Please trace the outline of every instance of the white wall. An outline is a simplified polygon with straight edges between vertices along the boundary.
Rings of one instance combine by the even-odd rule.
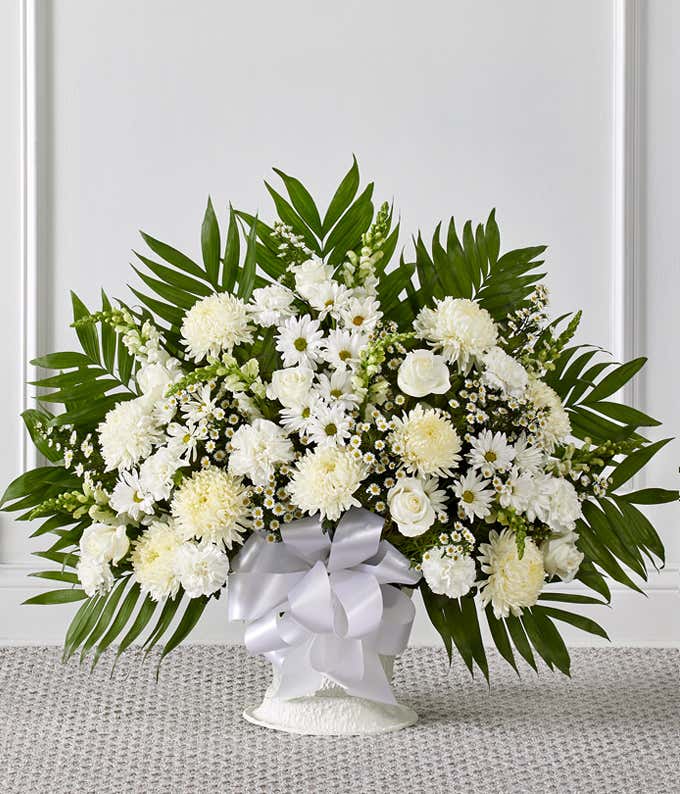
[[[194,252],[207,192],[223,212],[227,202],[265,214],[271,211],[261,181],[273,164],[302,177],[320,198],[328,195],[356,152],[365,177],[377,180],[377,197],[396,200],[406,230],[432,231],[435,221],[450,214],[481,220],[496,205],[505,246],[547,242],[555,314],[583,306],[582,340],[598,342],[618,353],[644,351],[653,358],[639,399],[668,423],[668,433],[680,431],[680,413],[674,401],[679,376],[667,353],[680,328],[672,302],[680,283],[672,236],[671,124],[679,103],[670,104],[672,35],[679,32],[671,1],[641,3],[640,25],[635,24],[636,1],[440,0],[330,4],[304,0],[250,4],[156,0],[53,0],[6,0],[0,7],[0,102],[10,122],[0,128],[0,161],[9,178],[0,185],[6,263],[2,299],[7,334],[0,350],[7,388],[1,399],[5,451],[0,470],[4,481],[22,469],[18,414],[21,398],[21,339],[43,351],[70,346],[68,287],[74,287],[88,304],[96,301],[99,287],[122,297],[131,278],[129,248],[139,247],[138,227]],[[680,524],[677,506],[669,507],[661,522],[671,565],[650,581],[650,599],[616,591],[614,612],[599,616],[617,642],[666,643],[678,641]],[[31,568],[26,528],[0,517],[0,642],[59,642],[71,608],[17,607],[36,587],[24,574]],[[23,231],[16,200],[22,186],[22,142],[21,14],[28,14],[28,135],[35,93],[37,152],[25,162],[37,165],[36,190],[29,179],[28,247],[24,261],[29,288],[22,293],[20,245]],[[621,88],[635,89],[639,72],[642,144],[639,173],[634,166],[635,139],[621,131],[635,129],[632,106],[615,102]],[[213,642],[235,637],[217,606],[196,636]],[[672,445],[650,474],[654,483],[674,487],[678,447]],[[421,619],[414,635],[419,642],[435,637]],[[37,4],[35,70],[29,25]],[[25,304],[29,316],[23,330],[20,311]],[[37,74],[37,90],[31,92],[31,73]],[[29,286],[35,271],[37,300]]]

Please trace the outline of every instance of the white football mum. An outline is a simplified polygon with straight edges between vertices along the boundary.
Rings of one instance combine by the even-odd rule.
[[[252,329],[249,323],[248,306],[239,298],[227,293],[217,293],[197,301],[192,308],[187,311],[181,326],[182,341],[185,345],[189,357],[196,361],[200,361],[208,356],[217,357],[223,352],[230,353],[235,346],[253,340]]]
[[[422,475],[450,476],[460,459],[461,441],[455,428],[447,416],[438,409],[426,408],[419,404],[407,414],[393,418],[393,431],[390,436],[390,444],[394,452],[402,459],[407,470]]]

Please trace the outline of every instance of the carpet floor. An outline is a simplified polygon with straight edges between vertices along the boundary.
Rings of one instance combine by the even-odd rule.
[[[561,792],[595,794],[658,794],[680,791],[680,650],[667,649],[583,649],[573,651],[572,679],[524,668],[521,679],[491,652],[491,689],[481,680],[471,681],[460,661],[449,671],[445,653],[431,649],[409,649],[397,663],[395,682],[396,697],[422,715],[418,725],[400,732],[375,737],[324,738],[292,736],[248,725],[239,717],[244,706],[258,703],[270,676],[266,665],[237,647],[180,648],[164,661],[157,684],[152,661],[142,666],[136,653],[123,658],[111,677],[111,664],[105,658],[92,674],[74,662],[62,667],[57,648],[0,648],[0,793],[5,794],[194,794],[365,793],[434,792],[524,794]]]

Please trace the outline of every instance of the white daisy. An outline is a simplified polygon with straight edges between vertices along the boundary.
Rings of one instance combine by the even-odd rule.
[[[323,359],[335,367],[341,369],[352,366],[358,362],[362,350],[366,343],[365,337],[358,333],[353,333],[348,330],[337,329],[330,332],[324,342]]]
[[[123,471],[111,494],[109,502],[110,506],[119,515],[128,515],[132,521],[138,521],[145,515],[151,515],[154,511],[154,499],[151,493],[143,488],[138,472],[134,471]]]
[[[280,329],[276,342],[276,348],[281,354],[285,366],[303,365],[315,368],[320,357],[323,340],[323,334],[320,329],[320,323],[306,314],[299,318],[291,318],[285,321]]]
[[[318,313],[319,319],[322,319],[329,315],[337,319],[341,316],[341,313],[348,305],[351,294],[349,290],[343,285],[335,281],[326,281],[310,286],[307,292],[306,298],[310,306]]]
[[[528,444],[526,434],[522,433],[514,444],[515,450],[515,465],[522,471],[532,474],[537,472],[542,469],[544,462],[545,456],[542,450],[537,447]]]
[[[332,444],[344,446],[351,433],[352,421],[342,406],[338,404],[330,405],[320,401],[315,408],[314,415],[307,429],[307,433],[312,441],[321,446]]]
[[[215,398],[211,397],[211,389],[209,385],[203,384],[191,397],[191,398],[182,404],[180,410],[184,416],[184,420],[190,423],[195,424],[206,421],[212,414],[215,408]]]
[[[176,423],[171,423],[167,428],[167,444],[178,456],[181,460],[192,461],[196,458],[196,449],[199,442],[207,437],[207,429],[204,425],[200,424],[190,427]]]
[[[503,483],[499,492],[499,500],[501,505],[506,508],[511,508],[517,512],[523,513],[527,510],[534,491],[534,487],[531,475],[527,473],[520,473],[517,468],[513,468],[507,480]]]
[[[324,400],[331,404],[337,402],[349,410],[360,401],[359,395],[355,393],[352,383],[353,379],[352,373],[348,370],[336,369],[329,376],[325,373],[319,374],[317,388],[319,393]]]
[[[484,430],[476,437],[471,440],[471,449],[467,456],[471,466],[476,469],[481,469],[484,476],[491,477],[494,472],[501,472],[509,469],[515,456],[515,449],[507,443],[507,439],[504,433],[498,432],[494,434],[489,430]]]
[[[370,297],[352,297],[341,311],[341,316],[346,327],[355,331],[359,330],[365,333],[369,333],[374,330],[376,325],[382,316],[379,302]]]
[[[477,518],[483,519],[491,512],[490,505],[494,497],[494,492],[489,487],[489,482],[478,477],[475,472],[471,471],[452,486],[453,493],[458,497],[460,511],[470,520]]]
[[[320,400],[319,396],[314,392],[310,391],[304,399],[292,406],[282,408],[279,413],[281,425],[289,432],[296,432],[304,436],[308,431],[312,422],[314,421],[314,415]]]

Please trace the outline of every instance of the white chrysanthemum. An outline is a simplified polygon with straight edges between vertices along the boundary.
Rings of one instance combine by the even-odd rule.
[[[223,352],[230,353],[235,346],[241,343],[253,341],[252,329],[249,323],[249,315],[247,305],[239,298],[227,293],[216,293],[198,301],[186,312],[181,328],[182,341],[186,345],[187,355],[197,362],[208,356],[217,357]]]
[[[281,325],[276,341],[276,348],[281,354],[283,362],[286,367],[300,365],[314,369],[321,356],[321,351],[323,340],[323,335],[318,321],[306,314],[301,317],[288,319]]]
[[[111,494],[109,502],[110,506],[119,515],[127,515],[131,521],[139,521],[146,515],[154,513],[154,499],[152,494],[144,490],[137,471],[123,471]]]
[[[370,297],[352,297],[342,309],[341,314],[342,319],[346,327],[354,331],[360,331],[365,334],[372,332],[375,328],[382,315],[379,302]]]
[[[324,341],[323,354],[323,358],[334,367],[342,369],[350,367],[358,362],[362,350],[366,344],[366,338],[361,334],[347,330],[335,329],[330,332]]]
[[[494,496],[494,491],[488,487],[490,481],[481,479],[474,471],[469,471],[463,478],[455,482],[452,489],[458,499],[459,511],[470,520],[477,518],[485,518],[491,511],[490,505]]]
[[[482,606],[491,603],[496,619],[506,618],[510,615],[521,616],[523,608],[534,606],[537,601],[545,580],[545,572],[542,553],[531,538],[526,538],[523,557],[519,558],[514,534],[505,528],[500,534],[491,530],[488,543],[481,544],[479,559],[482,571],[489,576],[478,583]]]
[[[223,587],[226,582],[229,569],[229,560],[227,556],[219,547],[212,543],[198,545],[191,542],[185,542],[177,549],[175,557],[176,570],[182,587],[190,599],[210,595]]]
[[[527,395],[536,408],[545,410],[546,414],[541,421],[541,431],[539,435],[544,447],[551,453],[555,445],[565,440],[572,430],[568,414],[565,410],[557,393],[549,386],[537,378],[531,378],[527,390]]]
[[[311,440],[320,446],[331,444],[343,446],[351,435],[352,420],[342,405],[338,403],[331,405],[319,401],[314,409],[312,419],[307,427],[307,434]]]
[[[459,555],[449,556],[443,547],[435,547],[424,553],[421,565],[424,577],[431,591],[436,594],[445,595],[450,598],[459,598],[465,596],[474,584],[476,577],[476,567],[474,559],[468,555]]]
[[[506,353],[500,347],[494,346],[482,358],[483,367],[482,382],[488,387],[499,390],[511,397],[519,398],[523,396],[528,384],[529,376],[523,365]]]
[[[105,595],[111,588],[114,582],[114,578],[109,564],[84,555],[79,561],[76,568],[77,576],[84,590],[88,597],[96,595]]]
[[[472,300],[447,296],[443,299],[437,301],[434,309],[426,307],[421,310],[414,323],[414,328],[418,337],[427,341],[436,349],[440,349],[450,363],[456,363],[462,372],[467,372],[475,359],[479,359],[495,345],[497,340],[497,330],[491,315]]]
[[[576,543],[579,537],[576,532],[571,531],[564,534],[554,534],[543,544],[542,548],[545,570],[549,576],[558,576],[563,582],[568,583],[574,579],[584,558],[584,554],[578,550]]]
[[[480,469],[484,477],[492,477],[495,472],[503,472],[510,468],[515,456],[514,447],[508,444],[505,433],[500,432],[494,433],[489,430],[484,430],[478,436],[471,439],[471,448],[467,456],[471,466],[475,469]]]
[[[263,327],[278,325],[281,321],[295,315],[293,304],[295,298],[294,294],[287,288],[279,284],[273,284],[258,288],[253,291],[250,304],[248,308],[251,316],[257,324]]]
[[[359,507],[360,503],[353,495],[366,475],[366,468],[362,461],[355,458],[347,448],[328,446],[310,451],[297,463],[288,487],[292,503],[302,511],[311,514],[320,513],[321,517],[336,520],[353,505]]]
[[[281,428],[272,421],[264,419],[256,419],[249,425],[242,425],[233,436],[230,443],[231,447],[228,466],[229,472],[235,475],[248,477],[253,484],[265,486],[273,476],[277,465],[292,461],[294,456],[293,445]]]
[[[461,442],[457,432],[450,420],[439,409],[425,408],[420,404],[402,417],[393,419],[393,430],[389,440],[393,451],[400,457],[408,471],[422,475],[450,476],[460,459]]]
[[[140,468],[139,477],[139,482],[142,492],[150,494],[155,501],[165,500],[169,498],[173,485],[173,478],[178,469],[183,465],[177,449],[173,447],[165,446],[159,448],[155,453],[145,460]]]
[[[111,563],[116,564],[125,557],[129,549],[129,542],[124,525],[116,526],[94,523],[84,529],[79,543],[81,558],[87,558],[100,563]]]
[[[214,465],[210,465],[205,468],[195,472],[191,477],[184,480],[174,494],[171,506],[171,511],[180,533],[185,540],[192,538],[226,544],[227,548],[231,549],[233,544],[242,542],[241,533],[250,527],[248,512],[250,492],[241,479]]]
[[[141,397],[132,400],[120,402],[108,412],[97,428],[102,456],[106,464],[106,471],[129,468],[133,466],[140,460],[150,455],[154,446],[163,440],[163,432],[152,415],[152,408],[147,398]]]
[[[142,534],[135,543],[131,555],[133,570],[142,593],[148,593],[154,601],[160,601],[167,597],[174,597],[179,589],[180,582],[177,573],[175,558],[177,551],[182,544],[182,538],[172,522],[154,521]]]

